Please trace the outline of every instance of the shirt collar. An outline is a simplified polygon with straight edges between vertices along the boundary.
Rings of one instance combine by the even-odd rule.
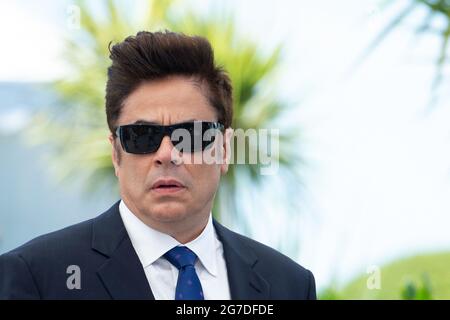
[[[125,227],[135,250],[144,268],[152,264],[172,248],[184,244],[179,243],[176,239],[167,234],[161,232],[150,227],[143,222],[134,214],[128,208],[122,199],[119,205],[119,211]],[[212,215],[210,213],[206,227],[198,237],[184,245],[194,252],[207,271],[214,276],[217,276],[217,270],[216,251],[218,244],[218,239],[212,223]]]

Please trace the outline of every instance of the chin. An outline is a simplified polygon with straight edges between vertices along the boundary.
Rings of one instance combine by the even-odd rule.
[[[151,215],[152,219],[162,222],[172,222],[179,221],[185,219],[187,215],[187,211],[185,207],[179,204],[162,204],[160,205],[152,206],[148,214]]]

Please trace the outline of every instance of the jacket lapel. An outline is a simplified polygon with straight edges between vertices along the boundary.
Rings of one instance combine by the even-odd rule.
[[[105,213],[94,219],[93,228],[92,249],[110,258],[96,271],[106,289],[113,299],[154,299],[144,271],[124,226],[119,211],[119,201]]]
[[[116,202],[108,211],[93,220],[92,249],[102,254],[109,259],[96,271],[106,289],[113,299],[154,299],[153,295],[144,271],[121,219],[119,211],[119,202]],[[270,285],[255,269],[258,259],[254,253],[240,238],[241,236],[229,230],[214,220],[214,226],[219,238],[223,245],[231,296],[232,300],[260,300],[269,299]]]
[[[254,269],[258,261],[257,257],[251,249],[243,242],[239,238],[241,236],[229,230],[214,220],[214,225],[217,233],[223,245],[231,296],[232,300],[264,300],[269,299],[270,287],[269,283]]]

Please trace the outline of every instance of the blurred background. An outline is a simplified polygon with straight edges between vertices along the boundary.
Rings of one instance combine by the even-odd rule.
[[[277,249],[314,272],[321,299],[450,299],[450,291],[450,83],[449,42],[450,30],[450,0],[393,0],[295,1],[181,0],[93,1],[19,0],[0,4],[0,255],[39,235],[97,216],[119,199],[116,179],[112,168],[104,108],[104,94],[109,45],[141,30],[153,31],[165,29],[206,36],[213,45],[217,61],[229,71],[234,85],[235,128],[277,128],[280,133],[280,168],[276,175],[266,176],[260,174],[261,165],[234,165],[222,182],[212,214],[226,225]],[[248,152],[261,146],[248,142]]]

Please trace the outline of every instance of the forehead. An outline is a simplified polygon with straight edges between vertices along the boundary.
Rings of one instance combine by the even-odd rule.
[[[162,124],[166,125],[191,120],[202,120],[217,121],[217,116],[215,110],[210,104],[205,96],[201,87],[190,79],[185,77],[171,77],[160,80],[144,82],[130,94],[124,102],[118,122],[119,125],[131,123],[140,120]]]

